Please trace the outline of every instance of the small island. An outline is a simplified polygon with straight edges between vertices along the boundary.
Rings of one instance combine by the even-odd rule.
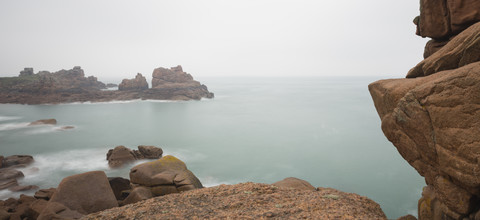
[[[214,94],[208,91],[207,87],[199,82],[194,80],[191,75],[183,71],[180,65],[169,69],[160,67],[154,70],[152,76],[152,87],[150,88],[144,76],[139,73],[132,79],[124,79],[118,86],[119,90],[105,90],[109,85],[99,81],[93,76],[85,77],[84,71],[79,65],[69,70],[61,70],[53,73],[46,71],[34,72],[33,68],[26,68],[20,72],[19,77],[0,77],[0,103],[31,104],[53,104],[79,102],[105,102],[117,100],[131,100],[140,99],[144,100],[148,99],[155,100],[199,100],[203,98],[213,98]]]

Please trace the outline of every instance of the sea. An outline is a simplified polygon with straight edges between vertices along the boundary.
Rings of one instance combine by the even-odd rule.
[[[116,101],[101,103],[76,103],[49,105],[0,104],[0,155],[32,154],[36,162],[22,170],[26,176],[19,181],[23,185],[37,185],[41,188],[56,187],[63,178],[71,175],[94,170],[103,170],[110,177],[118,176],[128,178],[131,165],[118,169],[109,169],[106,159],[108,150],[120,145],[135,149],[139,145],[152,145],[163,148],[164,155],[172,155],[184,161],[189,169],[200,179],[204,186],[248,182],[273,183],[288,177],[295,177],[306,180],[316,187],[330,187],[368,197],[380,204],[387,217],[394,219],[407,214],[417,215],[417,203],[426,182],[401,156],[393,145],[386,139],[381,130],[381,123],[367,88],[368,84],[379,79],[379,77],[280,77],[276,78],[246,77],[206,77],[199,79],[215,94],[215,98],[196,101],[169,101],[147,100]],[[28,126],[30,121],[55,118],[59,124]],[[4,189],[0,194],[0,200],[21,195]],[[73,129],[61,130],[61,126],[73,126]],[[32,191],[22,193],[33,195]]]

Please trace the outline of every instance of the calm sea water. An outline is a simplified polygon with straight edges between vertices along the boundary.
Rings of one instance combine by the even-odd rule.
[[[38,185],[42,188],[56,187],[63,177],[92,170],[104,170],[108,176],[119,176],[128,177],[129,167],[110,171],[105,158],[107,150],[121,144],[134,149],[139,145],[155,145],[163,148],[165,153],[176,156],[186,162],[188,168],[196,174],[204,185],[231,184],[248,181],[270,183],[292,176],[307,180],[314,186],[329,187],[366,196],[378,202],[389,218],[396,218],[409,213],[416,214],[417,202],[420,197],[424,181],[401,157],[392,144],[385,139],[380,127],[380,121],[368,92],[367,84],[378,79],[370,77],[342,77],[338,78],[210,78],[200,79],[216,95],[215,99],[210,100],[179,102],[157,101],[142,101],[49,105],[28,105],[0,104],[0,155],[26,154],[33,155],[36,161],[33,165],[39,170],[28,168],[23,170],[26,176],[21,183]],[[56,118],[59,125],[27,127],[28,122],[48,118]],[[6,191],[0,191],[0,200],[19,195]],[[68,125],[75,126],[73,130],[59,131],[59,127]]]

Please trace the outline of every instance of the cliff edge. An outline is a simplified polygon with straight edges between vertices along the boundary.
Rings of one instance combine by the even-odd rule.
[[[380,80],[369,85],[369,89],[378,113],[382,122],[381,127],[385,135],[395,146],[404,159],[412,166],[425,178],[427,184],[418,203],[418,219],[480,219],[480,138],[479,134],[480,126],[480,23],[476,23],[464,30],[451,28],[446,32],[456,34],[442,47],[409,71],[406,79],[396,79]],[[435,1],[421,0],[423,14],[430,13],[438,9],[438,5],[426,7],[430,3]],[[473,12],[469,14],[476,15],[480,11],[480,7],[465,7],[464,10]],[[468,1],[448,1],[449,7],[458,6]],[[459,16],[465,18],[465,14],[451,13],[448,22],[456,21],[453,16]],[[480,19],[476,16],[471,16],[469,22]],[[472,6],[479,6],[476,1]]]

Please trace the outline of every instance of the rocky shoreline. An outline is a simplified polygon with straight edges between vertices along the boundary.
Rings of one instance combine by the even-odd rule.
[[[33,104],[53,104],[79,102],[97,102],[120,101],[140,99],[144,100],[148,99],[155,100],[199,100],[203,98],[213,98],[214,94],[208,91],[207,87],[199,82],[194,80],[191,75],[183,71],[181,66],[173,67],[169,69],[163,68],[158,68],[153,71],[152,88],[148,88],[148,84],[143,76],[139,74],[133,79],[124,79],[119,86],[119,90],[112,90],[104,91],[108,86],[103,83],[98,81],[96,77],[92,76],[86,77],[82,68],[78,66],[70,70],[62,70],[52,73],[45,71],[41,71],[35,74],[33,72],[33,68],[25,68],[18,77],[4,77],[0,78],[0,103]]]
[[[137,165],[130,170],[130,180],[119,177],[107,177],[103,171],[93,171],[74,175],[64,178],[56,188],[40,189],[32,196],[21,195],[19,199],[11,198],[4,201],[0,200],[0,219],[146,219],[179,219],[202,218],[214,219],[235,218],[269,218],[348,219],[386,219],[385,215],[378,204],[365,197],[328,188],[316,188],[306,181],[295,178],[287,178],[272,184],[244,183],[204,188],[196,176],[190,171],[182,161],[170,155],[162,156],[163,150],[157,147],[140,145],[136,151],[122,146],[118,146],[108,151],[106,158],[112,168],[131,165],[134,160],[148,158],[155,160]],[[9,156],[7,160],[3,160],[2,165],[13,163],[11,158],[27,158],[27,156]],[[30,155],[25,162],[31,163],[33,159]]]

